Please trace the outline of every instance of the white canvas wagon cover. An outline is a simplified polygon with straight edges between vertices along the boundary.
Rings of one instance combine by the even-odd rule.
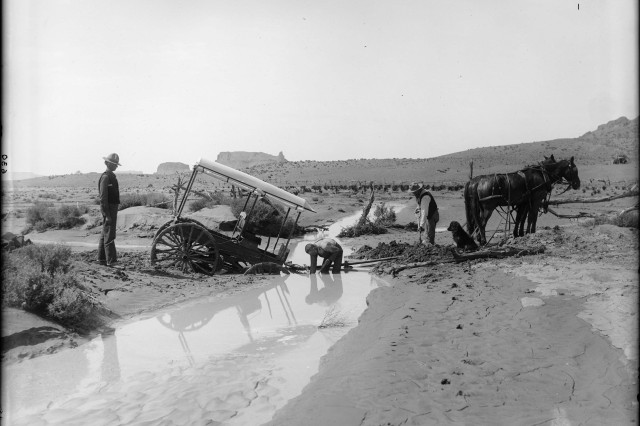
[[[307,210],[315,213],[306,200],[248,174],[217,162],[201,158],[194,167],[201,167],[204,172],[213,176],[223,181],[231,183],[247,190],[258,190],[260,194],[268,198],[272,198],[288,206],[297,210]]]

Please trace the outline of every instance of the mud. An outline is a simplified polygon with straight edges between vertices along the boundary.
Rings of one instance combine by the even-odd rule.
[[[439,260],[452,260],[451,247],[447,246],[426,246],[422,244],[399,243],[394,240],[387,243],[380,243],[375,247],[364,245],[349,256],[355,259],[375,259],[398,256],[392,263],[406,263],[421,262]]]

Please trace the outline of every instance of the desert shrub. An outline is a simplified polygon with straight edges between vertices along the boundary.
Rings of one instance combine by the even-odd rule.
[[[86,206],[77,206],[63,205],[57,208],[51,203],[36,202],[35,204],[27,209],[26,219],[27,225],[34,228],[38,231],[41,232],[51,228],[56,229],[69,229],[84,223],[84,219],[81,218],[81,215],[89,211]]]
[[[59,245],[28,245],[12,252],[13,256],[11,258],[20,262],[30,265],[38,271],[53,276],[57,273],[67,273],[71,268],[72,261],[71,258],[71,248]]]
[[[38,201],[27,209],[26,216],[26,221],[28,224],[35,225],[39,221],[43,221],[47,211],[54,207],[53,203],[47,202],[42,202]]]
[[[638,209],[628,211],[623,214],[617,215],[614,220],[614,224],[621,227],[628,227],[639,228],[640,226],[639,213]]]
[[[363,235],[375,235],[384,234],[388,232],[387,228],[383,226],[374,224],[373,222],[367,220],[362,224],[358,224],[344,228],[339,232],[338,237],[346,237],[351,238]]]
[[[620,227],[632,227],[639,228],[639,221],[638,210],[632,210],[625,213],[626,214],[606,215],[599,215],[593,218],[587,220],[581,223],[582,226],[590,227],[598,225],[607,224],[614,225]]]
[[[395,223],[396,219],[396,214],[393,207],[388,207],[385,203],[381,203],[375,207],[373,215],[374,217],[374,224],[382,226],[387,226],[393,223]]]
[[[168,209],[172,207],[173,200],[165,194],[154,192],[149,193],[122,194],[120,197],[120,204],[117,210],[123,210],[130,207],[141,206],[156,207]],[[98,203],[99,205],[99,198]]]
[[[211,201],[204,198],[199,198],[189,203],[188,208],[188,210],[192,212],[196,212],[205,208],[209,207]]]
[[[323,318],[318,326],[319,329],[328,328],[333,328],[344,327],[348,325],[348,317],[343,313],[337,309],[335,305],[332,305],[325,313]]]
[[[81,329],[92,323],[92,317],[95,307],[85,289],[78,281],[72,268],[71,251],[68,247],[49,245],[30,245],[3,254],[2,271],[2,306],[22,308],[70,327]]]
[[[46,308],[47,316],[54,319],[63,324],[77,327],[81,325],[86,327],[89,323],[94,309],[94,303],[85,291],[80,286],[74,274],[64,274],[53,277],[53,297]]]
[[[373,217],[373,222],[367,218],[363,223],[359,223],[359,222],[352,226],[345,227],[339,232],[338,237],[347,237],[351,238],[363,235],[376,235],[388,233],[388,229],[396,220],[396,215],[394,209],[387,207],[385,203],[381,203],[374,208]]]
[[[3,279],[7,286],[7,300],[13,302],[13,306],[17,307],[19,306],[23,307],[27,310],[37,312],[45,312],[48,305],[53,299],[53,288],[51,284],[52,277],[47,274],[34,270],[27,270],[21,273],[16,276],[17,280]]]
[[[211,194],[209,199],[202,197],[197,199],[190,202],[188,206],[188,210],[194,212],[198,211],[204,208],[209,208],[218,205],[232,205],[237,202],[237,199],[226,195],[220,192],[215,193]],[[241,209],[244,204],[240,205],[240,210]]]

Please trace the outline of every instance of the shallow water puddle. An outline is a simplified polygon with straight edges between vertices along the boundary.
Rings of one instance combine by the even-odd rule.
[[[335,342],[357,324],[357,320],[366,307],[366,296],[374,288],[387,283],[363,270],[332,275],[297,275],[265,277],[266,285],[220,297],[214,297],[178,305],[159,312],[155,317],[131,321],[121,325],[111,335],[103,335],[80,347],[22,362],[4,369],[4,380],[12,386],[11,392],[3,395],[3,409],[6,420],[13,424],[204,424],[211,420],[231,425],[255,425],[269,421],[275,411],[300,392],[318,370],[319,360]],[[309,264],[303,245],[319,236],[313,235],[300,242],[292,242],[290,260],[298,264]],[[326,234],[330,236],[360,216],[356,215],[332,226]],[[345,246],[345,256],[351,250]]]
[[[258,424],[268,421],[275,410],[300,392],[318,368],[319,358],[354,325],[366,306],[365,299],[370,290],[385,283],[365,272],[352,272],[338,275],[274,277],[267,286],[225,297],[187,304],[161,312],[155,317],[122,325],[111,335],[102,336],[78,348],[23,362],[5,369],[5,379],[15,387],[3,405],[16,424],[29,424],[36,418],[25,415],[33,414],[47,423],[86,424],[88,414],[93,424],[117,417],[120,422],[135,423],[154,420],[188,418],[188,423],[204,419],[223,421],[227,424]]]

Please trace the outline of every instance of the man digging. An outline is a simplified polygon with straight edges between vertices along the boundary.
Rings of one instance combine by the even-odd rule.
[[[426,245],[434,245],[436,225],[439,219],[438,207],[431,193],[425,189],[423,185],[414,182],[410,186],[409,192],[415,196],[417,204],[416,211],[420,243],[424,243]]]

